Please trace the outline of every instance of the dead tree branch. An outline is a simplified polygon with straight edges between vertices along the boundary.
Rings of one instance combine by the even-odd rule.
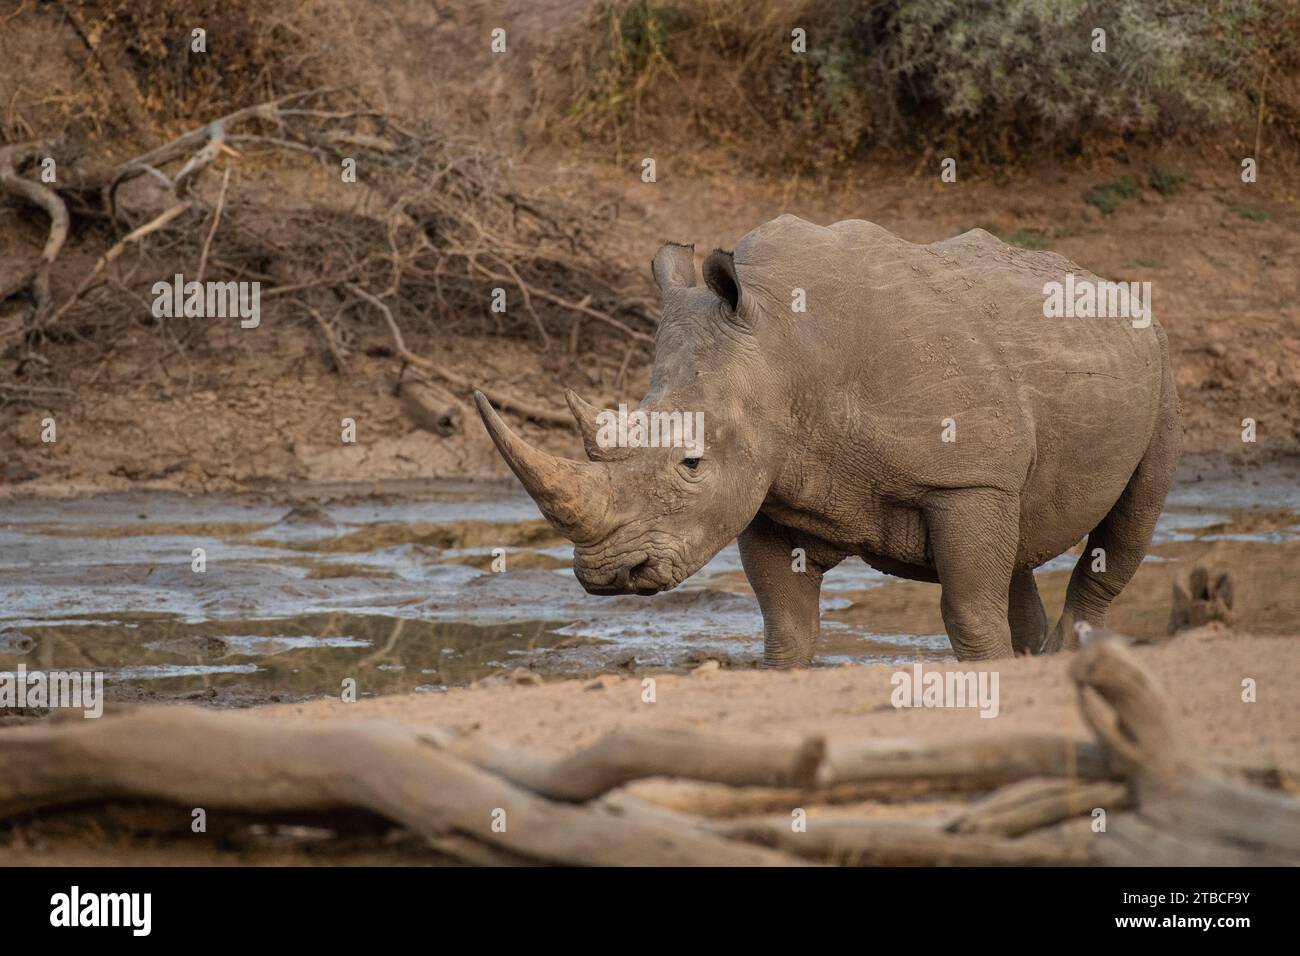
[[[362,808],[377,813],[431,839],[468,838],[506,852],[544,861],[583,865],[767,865],[793,862],[783,854],[733,841],[694,828],[667,824],[657,813],[613,812],[601,807],[554,802],[535,795],[422,740],[409,729],[389,723],[347,721],[272,725],[253,717],[188,708],[142,708],[119,718],[0,731],[0,755],[8,771],[0,782],[0,816],[83,800],[146,799],[186,808],[196,806],[269,812]]]
[[[825,746],[820,737],[780,744],[691,733],[636,730],[611,734],[590,747],[566,757],[555,757],[503,746],[477,735],[463,736],[436,730],[422,733],[422,737],[437,746],[532,791],[554,799],[579,802],[594,799],[633,780],[662,776],[687,778],[738,786],[811,786]]]
[[[51,221],[46,240],[36,266],[27,271],[11,289],[0,289],[0,301],[30,284],[33,296],[35,322],[43,322],[51,307],[50,275],[52,267],[68,237],[69,217],[67,206],[54,190],[35,180],[20,175],[19,171],[24,164],[48,154],[43,151],[46,144],[19,144],[0,149],[0,191],[32,203],[45,211]]]
[[[70,804],[142,799],[182,808],[201,806],[246,813],[370,811],[422,835],[441,851],[475,863],[758,865],[804,860],[859,865],[1297,864],[1300,860],[1300,803],[1280,793],[1260,790],[1199,760],[1183,743],[1157,687],[1123,647],[1103,643],[1080,652],[1071,666],[1085,715],[1101,746],[1038,735],[936,745],[904,741],[826,747],[820,738],[774,741],[648,729],[621,731],[569,756],[536,753],[473,735],[373,721],[285,722],[186,707],[142,708],[106,719],[0,730],[0,818]],[[790,813],[716,820],[647,803],[617,788],[652,777],[692,780],[715,787],[784,793],[790,807],[807,809],[804,828],[792,827]],[[826,806],[829,791],[855,781],[935,784],[955,776],[993,793],[957,813],[867,814]],[[1078,825],[1103,809],[1109,826],[1094,831]]]
[[[409,350],[406,345],[401,330],[388,305],[379,298],[356,285],[348,283],[346,289],[380,311],[389,329],[396,353],[406,363],[421,369],[461,389],[471,390],[476,387],[463,377]],[[572,421],[570,416],[521,401],[505,395],[494,389],[488,397],[501,407],[510,409],[535,420],[550,424],[569,425]]]
[[[464,392],[478,384],[424,359],[407,345],[418,326],[535,337],[541,347],[576,331],[575,318],[584,320],[588,347],[601,348],[609,335],[641,348],[654,347],[654,320],[641,294],[621,280],[598,253],[597,231],[582,210],[519,194],[507,180],[503,163],[483,151],[427,130],[407,130],[345,89],[315,89],[240,108],[120,163],[95,161],[62,142],[36,142],[5,148],[10,164],[0,172],[0,193],[42,207],[51,218],[49,240],[37,266],[0,288],[0,299],[29,290],[38,307],[0,346],[0,358],[12,358],[12,342],[23,341],[25,358],[55,338],[32,335],[75,313],[80,321],[105,328],[137,314],[142,291],[126,280],[96,298],[90,315],[87,294],[126,248],[154,235],[141,257],[144,278],[181,272],[181,262],[197,262],[200,282],[216,267],[229,278],[267,283],[266,300],[297,291],[294,301],[322,332],[314,314],[329,314],[348,298],[380,303],[400,360]],[[199,196],[195,184],[222,153],[235,156],[231,143],[240,143],[249,171],[261,154],[307,153],[329,171],[339,190],[318,190],[319,199],[286,195],[268,216],[264,195],[247,196],[252,176],[223,177],[214,203]],[[57,309],[51,299],[51,270],[65,242],[91,243],[96,265],[88,276],[73,277],[71,295]],[[545,424],[569,426],[567,414],[488,388],[494,403]],[[45,186],[21,171],[37,155],[51,155],[58,163],[58,182]],[[517,289],[520,305],[508,318],[487,308],[495,288]],[[129,231],[99,248],[101,226],[130,220]],[[342,330],[326,340],[335,368],[342,370]],[[205,230],[176,208],[213,210]],[[142,187],[124,192],[121,187],[144,176],[157,181],[165,192]],[[61,386],[52,366],[37,385]],[[69,233],[68,203],[78,212],[75,236]]]
[[[1300,803],[1280,793],[1263,790],[1222,774],[1188,748],[1169,713],[1166,696],[1129,650],[1112,643],[1080,651],[1071,668],[1084,718],[1106,750],[1110,763],[1128,779],[1137,805],[1136,817],[1114,821],[1110,832],[1120,832],[1120,839],[1106,842],[1111,861],[1191,865],[1214,859],[1281,865],[1300,865]],[[1155,853],[1133,853],[1153,832],[1162,835]]]

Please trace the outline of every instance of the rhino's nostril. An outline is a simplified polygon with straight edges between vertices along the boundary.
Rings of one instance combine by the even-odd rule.
[[[628,574],[628,580],[634,583],[644,576],[648,577],[650,572],[650,561],[648,558],[641,561],[629,569]]]

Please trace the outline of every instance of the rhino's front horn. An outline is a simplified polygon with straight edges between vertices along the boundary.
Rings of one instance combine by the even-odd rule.
[[[565,536],[579,543],[599,540],[605,533],[605,519],[611,499],[611,481],[605,465],[597,463],[583,463],[553,456],[528,444],[505,424],[482,393],[475,390],[474,400],[486,428],[496,447],[549,522]]]

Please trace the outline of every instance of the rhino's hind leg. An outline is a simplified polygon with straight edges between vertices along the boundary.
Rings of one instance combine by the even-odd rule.
[[[923,508],[929,544],[942,589],[941,611],[949,639],[959,660],[984,660],[1013,656],[1013,642],[1008,618],[1010,589],[1018,545],[1019,502],[1016,496],[995,490],[974,488],[940,492],[930,496]]]
[[[1023,569],[1013,574],[1009,591],[1008,616],[1013,648],[1016,656],[1041,653],[1048,633],[1048,620],[1036,584],[1033,569]]]
[[[811,662],[820,630],[820,589],[824,572],[841,560],[844,554],[829,552],[825,546],[793,530],[777,524],[760,513],[739,536],[738,544],[744,570],[758,600],[764,621],[764,666],[775,668],[807,667]],[[803,549],[802,560],[792,553],[796,548]]]
[[[1109,606],[1133,577],[1146,554],[1172,477],[1161,469],[1149,468],[1145,458],[1124,492],[1101,523],[1088,536],[1086,546],[1072,572],[1061,616],[1045,648],[1046,653],[1077,646],[1074,624],[1082,620],[1095,627],[1103,627]]]
[[[1050,652],[1077,646],[1074,624],[1082,620],[1095,627],[1103,626],[1108,608],[1137,571],[1147,552],[1168,491],[1173,481],[1181,448],[1181,431],[1178,418],[1177,399],[1170,373],[1166,369],[1160,419],[1150,444],[1124,491],[1106,516],[1089,535],[1086,546],[1071,575],[1061,616],[1044,650]],[[1098,548],[1104,558],[1104,571],[1097,552]]]

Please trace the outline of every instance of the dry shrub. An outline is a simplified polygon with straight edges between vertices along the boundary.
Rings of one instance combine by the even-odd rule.
[[[500,158],[427,129],[407,129],[346,93],[322,91],[278,104],[270,114],[227,124],[223,142],[241,152],[222,161],[233,175],[227,196],[214,169],[200,189],[175,194],[129,163],[103,171],[81,192],[65,184],[62,197],[97,214],[76,219],[72,236],[82,258],[103,256],[121,234],[154,221],[170,207],[186,202],[184,211],[142,242],[132,244],[84,289],[85,269],[60,268],[53,308],[10,315],[0,328],[0,402],[41,399],[56,391],[72,395],[73,367],[106,360],[131,326],[153,328],[161,349],[218,348],[228,329],[209,322],[156,317],[149,306],[154,284],[180,273],[192,280],[204,264],[208,280],[258,281],[263,286],[263,311],[273,325],[297,324],[322,331],[336,364],[353,347],[403,356],[403,334],[452,330],[530,338],[544,349],[581,337],[587,345],[612,336],[644,349],[652,340],[654,312],[627,275],[596,254],[604,221],[583,211],[520,193],[511,186]],[[353,185],[340,180],[343,160],[353,159],[366,177]],[[114,204],[99,183],[123,180],[123,169],[134,169],[128,188],[118,187]],[[180,167],[193,145],[157,164]],[[506,294],[507,313],[492,311],[497,289]],[[65,172],[65,183],[92,179],[73,168]],[[8,293],[12,302],[24,295],[19,286]]]
[[[1268,73],[1269,138],[1287,143],[1300,142],[1300,103],[1292,80],[1300,70],[1300,5],[1293,0],[1070,0],[1051,4],[1036,0],[795,0],[611,0],[598,5],[578,35],[559,44],[539,78],[554,109],[536,119],[535,134],[593,137],[620,149],[654,143],[728,144],[759,168],[825,168],[875,148],[954,150],[966,156],[1009,161],[1108,151],[1124,141],[1152,136],[1208,139],[1229,125],[1253,137],[1260,92]],[[806,30],[808,52],[797,56],[790,47],[794,28]],[[1092,30],[1106,29],[1106,53],[1092,52]]]
[[[366,76],[360,32],[365,21],[357,6],[335,0],[302,0],[292,3],[239,0],[67,0],[60,4],[80,37],[95,54],[90,63],[90,88],[103,102],[96,115],[111,123],[146,116],[160,129],[172,129],[297,90],[357,83]],[[191,50],[194,30],[205,30],[206,53]]]
[[[58,42],[58,67],[30,81],[0,62],[0,79],[15,82],[0,119],[0,404],[75,401],[79,384],[120,353],[120,344],[152,335],[159,356],[176,356],[200,381],[220,365],[198,359],[230,345],[229,323],[154,317],[152,286],[177,274],[211,280],[261,282],[268,336],[293,328],[316,338],[322,368],[341,368],[353,350],[396,354],[420,348],[420,333],[458,331],[529,339],[544,348],[601,346],[611,338],[644,350],[651,341],[653,314],[640,285],[597,253],[599,236],[617,207],[581,210],[520,193],[509,181],[506,159],[438,129],[406,126],[375,107],[365,8],[343,0],[309,0],[292,4],[255,0],[23,0],[1,15],[0,53],[21,48],[27,36]],[[205,137],[177,140],[224,116],[275,100],[274,109],[227,124],[223,143],[237,152],[206,157],[203,172],[181,187],[170,181],[199,156]],[[32,198],[42,156],[58,158],[57,198],[36,203]],[[60,203],[68,213],[67,238],[49,258],[38,258],[61,227],[53,226]],[[359,182],[342,182],[342,160],[356,160]],[[191,51],[192,30],[204,29],[207,53]],[[507,294],[507,313],[490,308],[497,289]],[[185,145],[156,160],[152,151],[168,143]],[[21,70],[41,65],[29,53]]]
[[[360,124],[338,121],[303,127],[292,123],[278,132],[285,140],[306,146],[323,163],[291,193],[267,194],[276,187],[269,181],[231,200],[210,251],[215,262],[249,267],[243,278],[259,278],[276,287],[307,286],[285,302],[308,322],[313,307],[333,322],[350,316],[375,329],[370,309],[345,289],[353,283],[385,299],[407,331],[495,334],[533,339],[546,348],[569,334],[574,320],[584,321],[588,334],[613,327],[575,309],[580,303],[645,334],[653,329],[652,307],[628,286],[628,275],[597,255],[598,241],[609,221],[572,207],[521,193],[512,186],[501,158],[470,142],[447,137],[429,128],[406,129],[374,111]],[[344,155],[354,157],[366,174],[363,186],[341,187],[337,171]],[[179,259],[196,261],[203,230],[189,230],[180,240]],[[257,152],[285,154],[281,144],[263,141],[243,148]],[[506,314],[491,311],[495,289],[503,289],[509,306]],[[336,327],[345,343],[355,338],[354,327],[339,320]]]

